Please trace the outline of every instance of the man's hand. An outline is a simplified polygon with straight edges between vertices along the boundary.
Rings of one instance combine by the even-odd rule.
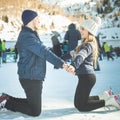
[[[63,63],[63,68],[68,72],[74,75],[75,75],[75,69],[72,65],[64,64]]]

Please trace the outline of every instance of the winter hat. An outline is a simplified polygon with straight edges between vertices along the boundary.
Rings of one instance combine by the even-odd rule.
[[[24,25],[26,25],[31,21],[37,16],[38,16],[37,12],[36,12],[32,10],[24,10],[22,14],[22,20]]]
[[[82,27],[89,31],[89,33],[90,33],[95,36],[96,36],[100,25],[101,25],[101,19],[98,17],[92,19],[88,19],[80,23],[80,27]]]

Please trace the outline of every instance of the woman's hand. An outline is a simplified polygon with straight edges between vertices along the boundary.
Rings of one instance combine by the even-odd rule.
[[[64,62],[63,67],[67,72],[68,72],[74,75],[75,75],[75,68],[71,65],[65,64]]]

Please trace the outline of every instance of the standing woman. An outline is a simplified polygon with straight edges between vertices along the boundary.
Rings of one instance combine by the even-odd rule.
[[[2,53],[2,40],[0,38],[0,63],[1,65],[1,61]]]
[[[73,59],[72,64],[75,68],[76,69],[75,72],[78,77],[78,84],[76,90],[74,101],[74,104],[76,108],[80,111],[89,111],[93,110],[106,106],[112,105],[120,109],[120,105],[119,105],[118,101],[115,96],[110,96],[106,98],[107,100],[104,99],[100,96],[89,96],[91,91],[91,90],[95,84],[96,80],[96,77],[94,73],[94,66],[96,66],[98,54],[98,48],[97,41],[95,37],[98,29],[98,25],[96,20],[90,19],[88,20],[84,20],[86,21],[81,22],[80,27],[80,31],[82,38],[82,40],[81,45],[77,46],[76,50],[72,55]]]

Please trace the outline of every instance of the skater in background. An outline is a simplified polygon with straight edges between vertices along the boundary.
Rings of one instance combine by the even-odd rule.
[[[51,38],[53,47],[53,52],[59,57],[61,57],[62,52],[61,54],[61,48],[60,43],[58,37],[61,35],[59,34],[53,34]]]
[[[65,34],[64,38],[65,42],[66,40],[68,44],[68,57],[66,54],[65,58],[66,58],[69,59],[67,58],[71,59],[70,52],[75,49],[78,44],[78,40],[82,39],[81,38],[81,35],[79,30],[76,29],[76,25],[73,23],[71,23],[68,27],[68,29]],[[63,58],[64,60],[64,55]]]
[[[114,59],[111,53],[110,46],[106,43],[108,42],[104,42],[103,44],[103,48],[105,53],[107,57],[108,62],[109,61],[110,57],[113,61]]]
[[[64,61],[68,62],[71,58],[71,56],[68,51],[68,41],[66,40],[64,40],[62,44],[62,56],[61,57]]]
[[[65,40],[69,41],[68,42],[68,52],[72,51],[73,50],[77,47],[78,43],[78,39],[79,41],[81,39],[81,35],[79,31],[79,30],[76,29],[76,25],[73,23],[71,23],[68,27],[68,29],[65,34],[64,39]]]
[[[61,48],[60,43],[58,37],[61,35],[59,34],[53,34],[51,38],[53,47],[52,48],[53,53],[59,57],[61,57],[62,51],[61,53]],[[58,69],[58,67],[54,66],[55,69]]]
[[[66,39],[63,43],[62,49],[63,51],[63,55],[68,54],[68,41]]]
[[[0,64],[3,62],[1,61],[2,59],[2,40],[0,38]]]
[[[15,52],[15,54],[14,58],[15,62],[16,62],[18,58],[18,54],[17,45],[15,43],[14,47],[9,51],[11,52]]]
[[[76,50],[73,54],[72,52],[72,64],[75,68],[75,72],[78,77],[78,82],[75,94],[74,100],[74,104],[76,108],[80,111],[89,111],[97,109],[103,107],[108,106],[112,106],[110,105],[117,107],[117,109],[120,109],[120,104],[118,100],[114,95],[112,96],[103,97],[102,95],[90,96],[91,91],[96,82],[96,76],[94,72],[94,67],[96,67],[98,56],[98,46],[97,42],[96,37],[95,38],[99,25],[96,18],[93,19],[89,19],[84,21],[80,23],[80,31],[82,38],[81,44],[77,46]]]
[[[5,63],[6,63],[6,40],[2,40],[2,62]]]

